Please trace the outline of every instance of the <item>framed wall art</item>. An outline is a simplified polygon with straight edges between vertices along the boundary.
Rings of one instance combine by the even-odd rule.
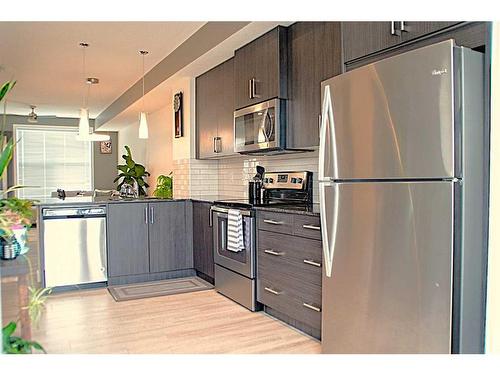
[[[109,141],[101,141],[100,144],[100,153],[103,154],[112,154],[112,144],[111,140],[107,140]]]

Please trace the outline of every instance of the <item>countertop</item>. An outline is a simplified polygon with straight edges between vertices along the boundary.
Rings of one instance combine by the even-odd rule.
[[[181,198],[167,199],[151,197],[130,198],[110,197],[106,196],[94,197],[85,196],[79,197],[70,197],[63,200],[58,198],[47,198],[42,200],[38,200],[34,205],[41,207],[68,206],[104,205],[125,203],[142,202],[165,202],[186,201],[203,202],[212,203],[221,200],[229,200],[236,199],[233,197],[214,195],[207,195],[190,198]],[[319,204],[312,204],[310,205],[293,205],[267,206],[254,207],[258,211],[266,211],[304,215],[315,216],[320,216]]]
[[[258,211],[263,211],[283,213],[296,214],[301,215],[316,216],[320,216],[320,205],[315,203],[310,205],[287,205],[279,206],[281,205],[273,206],[268,206],[254,207]]]
[[[95,205],[101,205],[125,203],[140,202],[164,202],[187,201],[192,201],[212,203],[218,200],[225,200],[234,199],[234,197],[230,197],[217,195],[207,195],[205,196],[201,196],[194,198],[175,198],[171,199],[151,197],[127,198],[103,196],[94,197],[90,196],[68,197],[64,199],[54,198],[50,198],[40,199],[35,202],[35,206],[43,207],[66,206]]]

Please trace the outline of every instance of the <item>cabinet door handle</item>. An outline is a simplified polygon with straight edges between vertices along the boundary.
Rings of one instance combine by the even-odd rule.
[[[317,312],[321,312],[321,308],[315,306],[311,304],[305,303],[304,301],[303,306],[309,309],[313,310]]]
[[[285,254],[282,252],[278,252],[271,249],[267,249],[263,251],[266,253],[274,256],[281,256]]]
[[[254,77],[252,80],[252,98],[260,98],[260,96],[261,95],[257,94],[257,81]]]
[[[321,230],[321,227],[319,226],[312,225],[308,224],[304,224],[303,227],[305,229],[307,229],[319,231]]]
[[[153,224],[154,224],[154,208],[152,205],[150,208],[150,223]]]
[[[409,32],[409,31],[405,24],[405,21],[400,21],[400,31],[403,32]]]
[[[282,225],[285,224],[281,221],[277,221],[269,219],[264,219],[263,221],[266,223],[274,225]]]
[[[264,290],[272,294],[277,295],[281,294],[281,293],[271,288],[267,287],[265,287]]]
[[[216,153],[220,153],[221,151],[221,137],[215,137],[214,140],[214,152]]]
[[[249,86],[248,86],[249,88],[249,99],[253,99],[253,77],[251,80],[250,78],[248,82]]]
[[[144,209],[144,220],[145,224],[148,224],[148,210],[147,205]]]
[[[307,264],[317,267],[321,267],[321,263],[316,262],[312,260],[306,259],[305,259],[302,261],[306,264]]]
[[[397,30],[396,29],[395,21],[391,21],[391,35],[393,35],[397,36],[398,34]]]

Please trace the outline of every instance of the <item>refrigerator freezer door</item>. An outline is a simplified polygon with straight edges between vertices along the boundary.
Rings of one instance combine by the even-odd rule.
[[[459,166],[454,165],[459,159],[455,145],[456,132],[454,128],[455,109],[454,100],[454,43],[450,40],[393,57],[359,68],[333,78],[322,83],[323,123],[322,135],[326,135],[324,153],[325,158],[324,169],[319,171],[319,175],[336,179],[404,179],[460,177]],[[330,94],[331,100],[325,99]]]
[[[337,209],[329,214],[336,215],[335,220],[327,219],[335,236],[330,252],[333,256],[331,277],[327,277],[327,270],[324,266],[322,289],[322,349],[324,353],[450,353],[452,285],[454,182],[387,182],[323,184],[326,206],[337,205]]]

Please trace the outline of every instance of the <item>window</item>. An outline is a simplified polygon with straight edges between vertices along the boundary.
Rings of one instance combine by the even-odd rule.
[[[60,188],[67,190],[93,190],[92,171],[92,141],[76,141],[77,128],[69,127],[59,127],[14,125],[14,135],[17,142],[15,150],[15,168],[16,183],[27,187],[18,191],[18,197],[23,198],[38,199],[51,197],[51,193]]]

